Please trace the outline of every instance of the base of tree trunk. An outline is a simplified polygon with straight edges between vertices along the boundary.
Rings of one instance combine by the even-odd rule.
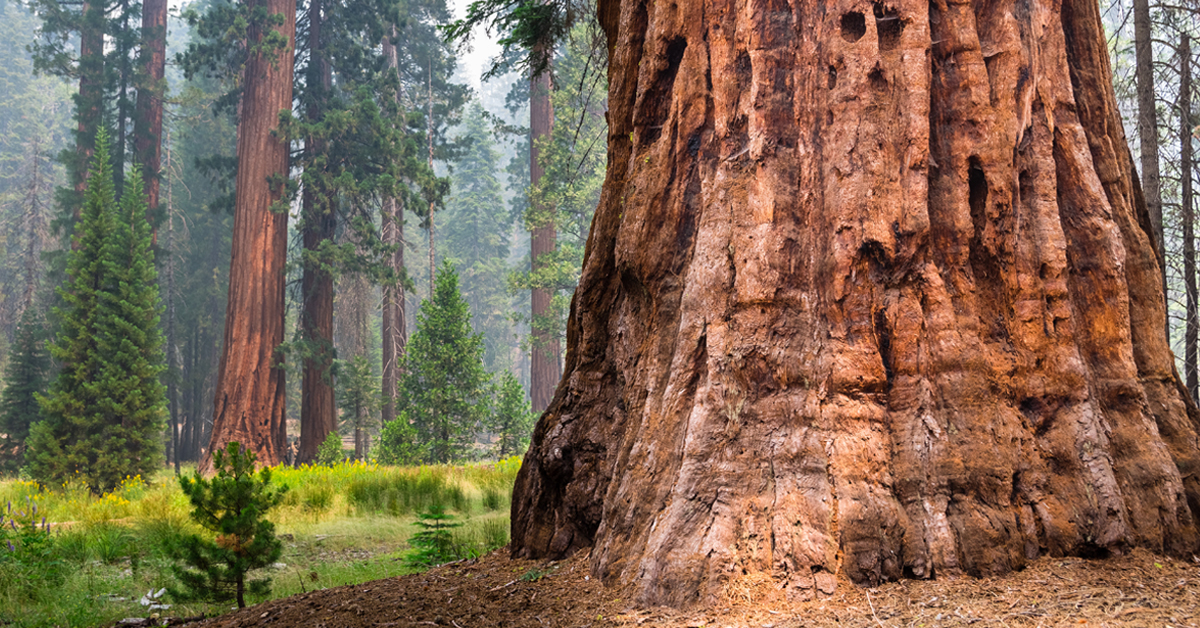
[[[714,601],[742,574],[767,573],[792,596],[806,597],[842,572],[855,582],[1006,573],[1041,555],[1106,555],[1137,546],[1181,556],[1200,550],[1195,514],[1200,512],[1200,414],[1185,396],[1167,343],[1158,258],[1115,104],[1098,8],[1093,0],[1031,3],[690,1],[602,0],[599,10],[610,52],[609,168],[569,321],[565,379],[537,427],[514,494],[512,551],[521,557],[557,557],[590,546],[592,571],[607,582],[632,583],[640,602],[684,606]]]

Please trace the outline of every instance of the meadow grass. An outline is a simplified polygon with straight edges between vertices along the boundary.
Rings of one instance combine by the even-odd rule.
[[[285,546],[280,562],[263,574],[273,579],[271,598],[413,572],[405,559],[418,514],[437,504],[446,508],[462,526],[454,529],[455,549],[462,558],[480,554],[508,543],[508,507],[520,460],[516,457],[496,462],[455,466],[389,467],[348,461],[334,466],[273,467],[272,482],[289,488],[282,504],[268,514]],[[172,473],[165,470],[151,479],[131,477],[109,495],[93,496],[80,484],[70,482],[53,490],[42,490],[33,482],[0,479],[0,510],[10,504],[25,513],[33,508],[50,523],[52,550],[33,558],[7,551],[0,536],[0,625],[29,626],[98,626],[127,617],[144,617],[152,613],[137,602],[144,594],[173,585],[172,548],[182,535],[206,533],[190,521],[190,505]],[[167,598],[172,607],[163,616],[210,615],[228,611],[230,606],[200,603],[178,604]]]

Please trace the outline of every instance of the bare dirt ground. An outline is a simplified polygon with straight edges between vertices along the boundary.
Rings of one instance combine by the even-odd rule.
[[[834,593],[809,602],[789,603],[770,579],[748,576],[730,586],[723,603],[699,613],[632,607],[619,590],[605,588],[588,576],[585,556],[556,563],[511,560],[503,549],[476,560],[451,564],[419,574],[318,591],[269,602],[189,625],[193,628],[361,628],[369,627],[516,628],[603,627],[624,628],[788,628],[802,626],[874,627],[995,626],[999,627],[1078,626],[1200,626],[1200,561],[1164,558],[1142,551],[1110,559],[1042,558],[1020,572],[1004,577],[904,581],[866,590],[841,581]]]

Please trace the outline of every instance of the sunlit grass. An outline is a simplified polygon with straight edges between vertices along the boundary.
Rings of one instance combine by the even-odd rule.
[[[333,466],[273,467],[273,482],[289,487],[284,502],[268,515],[284,543],[284,555],[268,574],[273,580],[272,598],[412,572],[403,559],[419,513],[435,505],[445,506],[462,526],[454,530],[455,544],[463,556],[475,555],[508,542],[508,508],[520,460],[516,457],[496,462],[454,466],[388,467],[350,461]],[[43,491],[33,482],[0,479],[0,507],[34,505],[51,525],[59,580],[26,587],[0,587],[0,625],[29,626],[94,626],[149,613],[137,601],[148,592],[172,585],[170,548],[181,535],[204,532],[189,520],[191,507],[172,473],[166,469],[152,478],[130,477],[111,493],[94,497],[78,482]],[[227,605],[190,604],[174,606],[163,615],[190,616],[227,612]],[[0,584],[4,584],[6,565],[0,556]]]

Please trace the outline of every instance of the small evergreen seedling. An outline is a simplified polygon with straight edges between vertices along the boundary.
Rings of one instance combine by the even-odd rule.
[[[236,599],[239,609],[245,606],[245,594],[266,595],[270,588],[270,579],[246,580],[247,572],[272,565],[282,554],[282,544],[275,536],[273,524],[265,518],[266,513],[280,502],[287,488],[272,489],[270,469],[254,472],[255,454],[230,441],[225,451],[215,450],[213,460],[216,476],[207,481],[197,473],[191,478],[180,477],[181,488],[195,508],[190,515],[195,522],[217,535],[213,541],[190,535],[181,542],[176,557],[186,563],[185,567],[175,566],[174,571],[184,590],[171,589],[172,595],[181,600],[204,599],[220,602]]]
[[[418,519],[414,524],[422,529],[408,540],[413,549],[407,561],[412,567],[427,568],[453,561],[458,557],[454,547],[453,536],[451,530],[462,525],[461,523],[452,523],[454,516],[446,512],[442,505],[435,505],[418,515]]]

